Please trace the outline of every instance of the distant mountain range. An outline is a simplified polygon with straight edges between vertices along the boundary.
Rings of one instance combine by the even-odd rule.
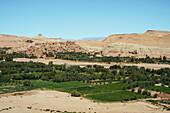
[[[108,37],[84,37],[86,38],[76,39],[61,39],[64,41],[69,40],[69,41],[82,40],[93,40],[91,41],[98,40],[102,40]]]
[[[151,57],[156,57],[165,56],[170,57],[170,32],[168,31],[149,30],[148,29],[145,33],[141,33],[123,34],[113,34],[102,40],[95,40],[97,39],[101,39],[103,38],[84,38],[85,40],[81,39],[83,40],[76,41],[76,43],[87,50],[94,51],[102,51],[102,54],[105,56],[116,56],[120,54],[122,55],[120,56],[129,56],[133,55],[137,57],[144,57],[147,55],[149,55]]]
[[[86,37],[79,40],[102,40],[108,37]]]

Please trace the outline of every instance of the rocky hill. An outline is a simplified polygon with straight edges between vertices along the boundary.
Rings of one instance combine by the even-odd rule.
[[[155,57],[159,57],[160,55],[164,55],[170,57],[170,32],[166,31],[159,31],[149,30],[143,34],[135,34],[137,33],[129,34],[116,34],[108,36],[107,38],[101,41],[77,41],[77,45],[78,44],[84,48],[91,50],[100,51],[102,51],[102,54],[105,56],[115,56],[119,55],[124,56],[130,56],[143,57],[146,55],[152,56]]]
[[[117,34],[108,36],[107,38],[102,41],[102,42],[107,43],[123,43],[136,44],[146,46],[150,46],[169,47],[170,42],[169,37],[170,39],[170,32],[164,31],[157,31],[149,30],[143,34],[135,34],[137,33],[131,34]]]
[[[39,57],[46,53],[66,52],[70,51],[75,52],[81,52],[90,53],[92,54],[97,53],[98,56],[129,56],[144,57],[147,55],[154,57],[165,56],[170,57],[170,32],[166,31],[159,31],[149,30],[142,34],[132,33],[134,34],[114,34],[107,37],[106,39],[102,40],[86,40],[68,41],[64,41],[60,38],[51,38],[45,37],[40,34],[37,36],[31,38],[27,37],[20,37],[12,35],[8,35],[0,34],[0,47],[12,47],[12,49],[8,51],[10,52],[18,52],[25,53],[29,55],[33,54]]]
[[[34,55],[38,57],[38,58],[41,57],[45,58],[46,56],[46,54],[51,54],[55,55],[55,53],[60,52],[80,52],[87,53],[89,52],[76,44],[74,43],[76,42],[67,41],[65,42],[56,42],[40,43],[35,43],[35,44],[30,46],[30,47],[25,48],[25,50],[23,49],[13,49],[9,51],[12,52],[17,52],[27,54],[29,56]]]
[[[88,50],[85,49],[71,41],[62,41],[62,39],[60,38],[51,38],[45,37],[40,34],[37,36],[31,38],[25,37],[19,37],[12,35],[7,35],[1,34],[0,37],[0,41],[1,47],[11,47],[13,48],[8,51],[10,53],[14,52],[27,54],[29,56],[34,55],[38,57],[42,57],[42,56],[46,57],[43,55],[51,53],[54,54],[58,52],[79,52],[88,53]]]
[[[19,47],[25,44],[23,43],[27,40],[29,40],[29,38],[27,37],[23,37],[25,36],[19,37],[14,35],[10,35],[0,34],[0,47]]]

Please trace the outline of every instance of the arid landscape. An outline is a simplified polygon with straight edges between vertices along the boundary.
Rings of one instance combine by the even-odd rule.
[[[48,109],[58,111],[63,111],[86,112],[90,112],[95,113],[93,112],[100,113],[113,113],[113,112],[117,113],[121,113],[125,112],[129,113],[133,112],[134,113],[144,113],[142,112],[149,113],[162,113],[162,110],[158,107],[142,101],[133,102],[125,103],[115,102],[117,103],[108,103],[94,102],[90,100],[80,97],[71,97],[70,94],[56,91],[46,90],[38,90],[34,91],[35,90],[32,91],[24,92],[23,95],[15,95],[17,96],[10,95],[6,95],[1,97],[0,100],[1,101],[0,105],[0,109],[12,107],[8,111],[4,110],[0,112],[5,113],[9,113],[13,112],[22,113],[43,113],[48,112],[44,110]],[[168,113],[168,111],[164,111],[164,113]],[[49,101],[48,102],[48,103],[45,102]]]
[[[20,37],[9,35],[1,35],[1,69],[0,67],[1,72],[0,101],[0,111],[3,113],[27,113],[60,112],[77,113],[81,112],[102,113],[152,113],[150,112],[156,113],[169,112],[169,101],[170,97],[169,80],[170,69],[169,58],[169,46],[170,44],[166,38],[169,34],[169,32],[157,31],[147,31],[146,33],[142,34],[111,35],[107,38],[103,40],[89,41],[63,41],[62,39],[48,38],[41,35],[32,38],[24,37]],[[153,41],[155,37],[163,38],[157,42],[157,38],[153,45],[150,43],[146,44],[144,36],[149,36],[146,38],[152,38]],[[167,43],[161,45],[163,39]],[[160,51],[167,54],[163,54],[159,52],[155,52],[153,51]],[[155,50],[149,48],[154,45]],[[136,42],[133,38],[136,38]],[[137,73],[139,72],[144,74]]]
[[[48,38],[41,35],[30,38],[26,37],[19,37],[11,35],[5,35],[1,34],[0,37],[0,46],[3,47],[14,47],[9,51],[12,52],[17,52],[24,53],[30,55],[34,55],[38,57],[42,57],[45,52],[47,53],[52,52],[53,54],[57,51],[58,52],[80,52],[93,54],[95,53],[99,56],[127,56],[144,57],[147,55],[151,57],[156,57],[165,56],[170,57],[170,32],[166,31],[162,31],[146,30],[148,31],[143,34],[139,34],[135,33],[131,34],[114,34],[109,36],[105,39],[104,40],[88,41],[84,40],[72,41],[64,41],[60,38]]]
[[[170,21],[170,0],[0,0],[0,91],[0,113],[170,113]]]

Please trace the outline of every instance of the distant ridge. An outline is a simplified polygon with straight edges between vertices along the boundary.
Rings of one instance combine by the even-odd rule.
[[[106,38],[107,37],[85,37],[87,38],[78,39],[81,40],[102,40]]]
[[[84,48],[88,49],[86,50],[97,51],[102,51],[102,54],[105,56],[116,56],[120,54],[122,56],[129,56],[144,57],[147,55],[154,57],[157,57],[165,55],[170,57],[170,32],[168,31],[152,30],[148,30],[144,33],[140,33],[122,34],[113,34],[104,39],[99,41],[95,41],[91,40],[91,41],[83,40],[77,41],[77,45],[78,44]],[[132,54],[132,53],[136,53],[137,54]]]

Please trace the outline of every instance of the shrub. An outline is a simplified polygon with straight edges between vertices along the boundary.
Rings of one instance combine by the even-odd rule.
[[[147,95],[148,91],[146,90],[145,89],[142,93],[142,95]]]
[[[147,96],[151,96],[151,92],[149,92],[148,91]]]
[[[128,96],[125,100],[125,101],[129,101],[129,97]]]
[[[32,86],[32,83],[29,81],[24,81],[23,84],[23,86]]]
[[[5,59],[5,61],[13,61],[13,56],[6,56]]]
[[[0,56],[0,61],[2,61],[4,59],[3,56]]]
[[[133,88],[130,90],[133,92],[136,90]]]
[[[132,97],[131,96],[130,100],[137,100],[137,96],[136,95]]]
[[[77,90],[73,90],[71,93],[71,96],[78,97],[82,96],[81,95]]]
[[[140,88],[144,88],[143,84],[142,86],[141,84]]]
[[[135,100],[137,100],[137,96],[135,94],[134,99]]]
[[[156,98],[157,98],[158,95],[155,93],[153,97]]]
[[[49,61],[48,65],[53,65],[53,61]]]
[[[131,85],[129,85],[128,84],[127,89],[131,89]]]
[[[123,87],[122,90],[126,90],[126,87]]]
[[[32,109],[31,105],[30,107],[26,107],[29,109]]]

